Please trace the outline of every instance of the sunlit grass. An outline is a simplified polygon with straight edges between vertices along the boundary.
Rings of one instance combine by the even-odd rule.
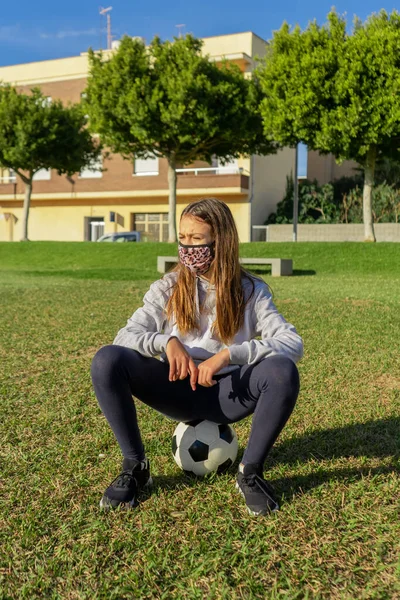
[[[138,414],[155,481],[155,491],[136,511],[101,514],[97,505],[106,485],[119,473],[120,451],[92,393],[89,372],[91,359],[98,348],[111,342],[116,332],[138,306],[151,281],[157,278],[156,254],[172,254],[170,245],[41,243],[0,244],[0,385],[1,483],[0,598],[95,599],[344,598],[395,598],[400,596],[398,563],[400,530],[399,522],[400,328],[400,246],[395,244],[246,244],[241,247],[242,256],[277,256],[294,259],[294,277],[270,278],[268,269],[256,269],[272,286],[277,307],[305,338],[305,357],[299,365],[302,384],[298,405],[268,459],[266,475],[276,489],[282,508],[278,514],[262,519],[251,519],[234,487],[235,471],[203,480],[187,480],[173,461],[170,446],[175,423],[138,403]],[[247,441],[251,419],[235,424],[242,452]]]

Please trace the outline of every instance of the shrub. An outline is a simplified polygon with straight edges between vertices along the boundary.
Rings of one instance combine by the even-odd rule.
[[[298,223],[363,223],[363,207],[362,176],[358,174],[352,177],[344,177],[329,183],[320,186],[316,180],[312,182],[305,180],[299,182],[299,200]],[[384,182],[374,188],[372,193],[373,201],[373,222],[400,222],[400,190],[395,187]],[[284,224],[293,222],[293,207],[294,185],[292,176],[287,177],[285,197],[277,205],[276,213],[271,213],[264,224]]]

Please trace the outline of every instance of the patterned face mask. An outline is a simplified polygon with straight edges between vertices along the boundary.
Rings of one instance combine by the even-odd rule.
[[[214,258],[214,241],[210,244],[192,245],[184,245],[179,242],[179,249],[178,249],[180,261],[195,274],[200,275],[206,273],[209,269]]]

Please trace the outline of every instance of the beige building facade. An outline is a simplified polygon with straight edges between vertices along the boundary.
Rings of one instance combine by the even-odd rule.
[[[144,241],[166,241],[168,228],[168,198],[167,161],[163,159],[126,161],[118,155],[112,155],[96,170],[84,170],[71,177],[58,176],[56,172],[39,172],[34,179],[29,222],[29,238],[33,240],[94,241],[103,233],[137,230],[142,232]],[[252,240],[252,225],[262,225],[284,195],[287,177],[294,169],[294,150],[285,149],[272,156],[253,156],[236,160],[225,166],[198,162],[178,169],[177,198],[177,222],[184,207],[190,202],[204,196],[214,196],[228,203],[234,216],[242,243]],[[64,103],[80,101],[85,89],[89,70],[87,52],[79,56],[4,67],[0,68],[0,81],[9,83],[25,93],[38,86],[48,99],[61,99]],[[255,56],[263,56],[267,42],[251,32],[204,38],[203,52],[217,63],[224,58],[238,65],[246,77],[250,77],[255,65]],[[0,241],[18,241],[22,236],[22,221],[24,186],[19,177],[5,169],[0,170]],[[316,178],[322,183],[351,172],[353,166],[346,164],[338,167],[332,157],[321,157],[316,153],[310,153],[308,162],[309,178]],[[114,51],[103,51],[106,56]]]

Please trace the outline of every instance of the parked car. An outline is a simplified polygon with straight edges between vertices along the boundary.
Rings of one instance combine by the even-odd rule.
[[[141,237],[140,232],[136,231],[131,231],[129,232],[113,233],[105,234],[96,241],[100,242],[139,242]]]

